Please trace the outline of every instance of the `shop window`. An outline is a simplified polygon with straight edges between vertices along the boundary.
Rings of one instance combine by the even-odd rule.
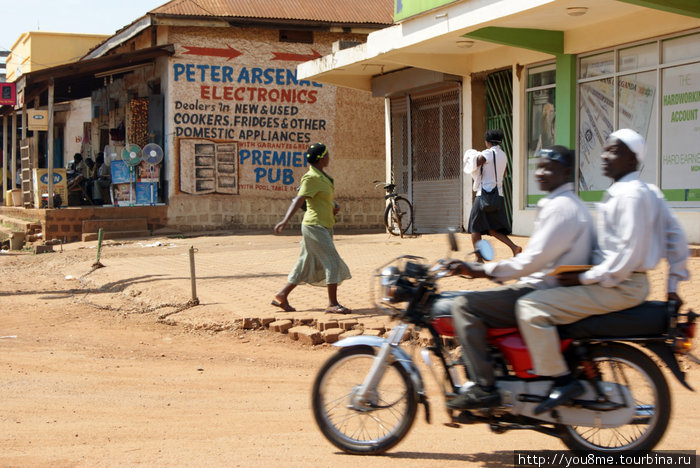
[[[580,78],[593,78],[609,74],[614,72],[614,52],[609,52],[607,53],[598,54],[586,57],[580,59],[579,68],[579,74]]]
[[[658,65],[659,59],[658,46],[656,42],[652,43],[619,50],[619,71],[623,72],[628,71],[637,70]]]
[[[555,92],[556,68],[554,63],[528,69],[526,96],[527,100],[527,164],[526,168],[527,192],[527,205],[532,206],[536,204],[538,200],[544,196],[545,192],[540,191],[534,177],[538,159],[535,155],[539,149],[549,147],[555,144]]]
[[[617,128],[632,128],[646,139],[646,156],[639,168],[642,180],[658,185],[672,204],[685,207],[700,206],[700,151],[697,146],[700,136],[700,33],[666,38],[649,43],[620,47],[601,53],[579,57],[578,104],[579,136],[578,141],[580,197],[587,201],[599,201],[612,182],[601,174],[600,157],[607,136]]]
[[[660,163],[661,173],[661,187],[667,199],[673,202],[694,202],[700,205],[700,61],[697,63],[664,69],[662,77],[662,92],[661,159]],[[695,43],[696,50],[700,48],[700,44]]]
[[[697,46],[700,42],[700,34],[693,34],[663,41],[663,57],[664,63],[670,63],[690,59],[696,59],[700,58],[700,47]]]
[[[279,42],[289,42],[298,43],[313,44],[313,31],[293,30],[279,30]]]

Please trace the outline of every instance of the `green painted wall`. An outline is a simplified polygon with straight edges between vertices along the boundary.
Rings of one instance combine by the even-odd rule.
[[[407,18],[444,5],[457,1],[459,0],[394,0],[394,21],[399,21]]]
[[[576,56],[569,54],[558,54],[556,60],[556,84],[555,103],[556,119],[555,140],[557,144],[563,145],[569,148],[575,148],[576,136]]]

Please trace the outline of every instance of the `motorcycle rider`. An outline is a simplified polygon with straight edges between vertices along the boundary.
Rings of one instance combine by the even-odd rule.
[[[688,245],[682,229],[667,205],[660,190],[656,186],[642,182],[636,169],[643,160],[645,143],[643,137],[631,129],[621,129],[611,134],[606,141],[601,157],[603,174],[614,180],[598,210],[597,240],[599,247],[594,253],[592,268],[582,273],[568,273],[556,276],[561,287],[533,292],[517,301],[516,312],[520,329],[532,357],[536,374],[555,378],[548,399],[536,406],[535,413],[540,414],[583,394],[584,388],[571,374],[560,350],[557,325],[572,323],[589,316],[608,313],[636,306],[645,300],[649,291],[646,271],[654,268],[662,257],[666,257],[669,264],[667,291],[668,300],[681,302],[676,292],[678,282],[689,278],[686,264]]]
[[[541,190],[550,193],[537,204],[538,211],[532,235],[526,248],[515,257],[498,262],[483,264],[470,264],[455,260],[448,265],[457,274],[464,274],[474,277],[486,277],[501,281],[520,279],[517,283],[482,291],[469,292],[454,301],[451,311],[470,379],[476,384],[447,403],[448,408],[462,409],[492,407],[500,405],[500,396],[494,387],[495,377],[486,339],[487,327],[516,327],[515,304],[518,299],[536,290],[558,286],[555,277],[546,275],[560,265],[589,264],[594,242],[593,224],[589,212],[574,192],[572,177],[574,165],[574,153],[562,145],[539,151],[539,159],[535,177]]]

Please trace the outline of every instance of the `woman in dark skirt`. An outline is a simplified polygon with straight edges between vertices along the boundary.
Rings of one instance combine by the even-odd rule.
[[[481,198],[483,190],[490,192],[497,189],[499,196],[503,197],[502,183],[507,163],[507,157],[500,145],[503,139],[503,132],[499,129],[487,131],[485,135],[486,149],[480,152],[473,150],[467,151],[465,155],[465,166],[464,171],[473,178],[473,189],[476,193],[469,219],[468,231],[474,244],[486,234],[493,236],[508,246],[516,256],[523,249],[512,242],[508,236],[512,232],[503,203],[497,211],[485,212],[481,209]],[[484,261],[479,255],[478,261]]]

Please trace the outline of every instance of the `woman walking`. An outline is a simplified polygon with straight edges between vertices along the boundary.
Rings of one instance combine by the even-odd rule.
[[[334,200],[334,180],[323,171],[329,164],[330,156],[327,148],[322,142],[310,145],[305,155],[307,161],[310,165],[309,170],[302,178],[298,196],[293,199],[283,219],[274,228],[275,234],[279,234],[299,208],[306,202],[306,210],[302,222],[302,238],[300,254],[292,271],[289,275],[287,284],[276,294],[271,304],[288,312],[296,311],[288,302],[288,296],[295,287],[302,283],[327,287],[329,305],[325,312],[346,314],[352,312],[337,301],[337,287],[343,281],[351,278],[349,269],[338,253],[333,243],[333,228],[338,207]]]
[[[507,163],[507,157],[500,145],[503,139],[503,132],[499,129],[486,131],[484,138],[487,148],[481,152],[470,150],[465,153],[465,166],[464,171],[473,178],[473,189],[476,193],[470,215],[468,230],[474,245],[485,234],[491,235],[508,246],[516,256],[523,249],[512,242],[507,235],[511,233],[511,226],[508,220],[503,201],[503,194],[502,183]],[[482,205],[481,199],[485,192],[492,192],[497,189],[499,202],[495,208],[485,211]],[[477,260],[483,263],[483,259],[479,256]]]

